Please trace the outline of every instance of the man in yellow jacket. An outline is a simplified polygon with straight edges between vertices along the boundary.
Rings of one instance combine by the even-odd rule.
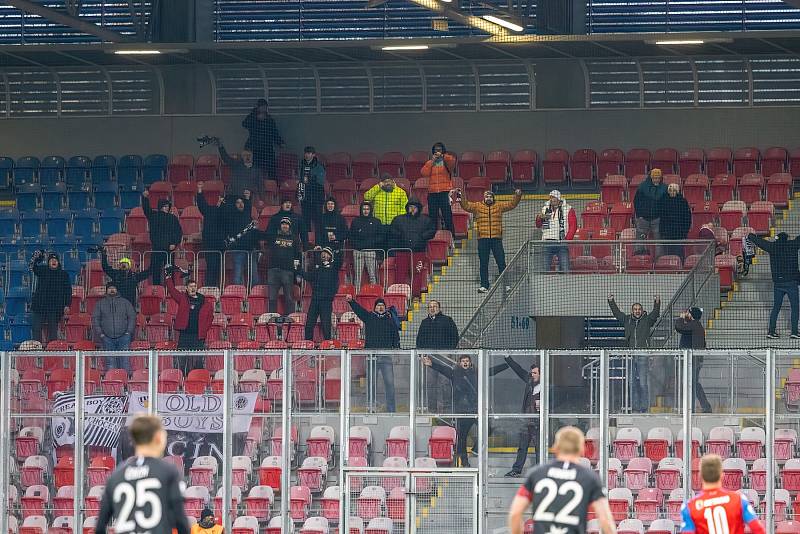
[[[212,510],[207,508],[201,511],[200,519],[191,529],[191,534],[223,534],[224,530],[222,526],[218,524]]]
[[[364,197],[365,201],[372,203],[373,209],[373,215],[380,220],[382,224],[387,225],[391,224],[395,217],[406,213],[406,205],[408,201],[407,193],[397,185],[391,175],[384,173],[381,178],[380,182],[365,192]]]
[[[505,254],[502,239],[503,226],[502,221],[502,214],[517,207],[522,197],[522,193],[520,189],[515,190],[513,200],[505,202],[496,202],[494,192],[485,190],[483,202],[471,202],[467,200],[460,189],[456,191],[462,208],[475,216],[475,225],[478,235],[478,251],[479,255],[481,284],[477,291],[485,294],[490,286],[489,281],[488,265],[490,252],[494,257],[500,274],[506,269]]]

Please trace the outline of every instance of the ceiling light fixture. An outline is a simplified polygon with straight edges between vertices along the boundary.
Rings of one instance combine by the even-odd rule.
[[[160,55],[162,52],[159,50],[134,49],[133,49],[123,49],[119,50],[115,50],[113,54],[120,55]]]
[[[514,23],[492,15],[484,15],[482,18],[488,21],[510,30],[517,32],[522,32],[524,29],[524,27]]]
[[[430,47],[427,45],[395,45],[393,46],[387,46],[381,47],[381,50],[386,51],[409,51],[428,50]]]
[[[655,41],[656,45],[701,45],[706,42],[703,40],[664,40],[660,41]]]

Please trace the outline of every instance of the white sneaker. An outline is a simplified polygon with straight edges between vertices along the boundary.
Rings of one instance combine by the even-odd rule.
[[[488,292],[488,288],[481,286],[478,288],[478,292],[481,293],[486,293]]]

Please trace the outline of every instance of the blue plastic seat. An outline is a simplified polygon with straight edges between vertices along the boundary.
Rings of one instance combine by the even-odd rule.
[[[49,211],[46,219],[47,235],[51,237],[66,237],[72,217],[72,212],[65,210],[60,210],[62,211],[50,212]]]
[[[70,209],[76,211],[89,209],[91,193],[88,187],[85,189],[80,189],[68,190],[67,197],[67,202]]]
[[[9,288],[6,298],[6,312],[8,316],[20,316],[26,313],[26,304],[30,301],[31,295],[31,291],[29,287],[13,286]]]
[[[91,167],[91,159],[86,156],[73,156],[67,162],[65,180],[69,189],[81,189],[88,178]]]
[[[113,234],[122,232],[122,228],[125,215],[124,211],[120,208],[109,208],[101,212],[99,221],[100,225],[100,232],[105,238]]]
[[[21,244],[15,239],[11,238],[6,238],[1,240],[0,241],[0,254],[4,255],[4,259],[6,260],[6,264],[3,269],[8,270],[8,262],[14,259],[19,259],[20,257]]]
[[[42,226],[46,218],[46,211],[39,209],[30,211],[24,212],[23,211],[20,223],[20,234],[23,239],[30,238],[32,239],[41,237],[42,233]]]
[[[49,247],[63,258],[70,254],[74,254],[77,255],[77,250],[78,240],[76,237],[69,235],[63,235],[59,236],[53,236]]]
[[[76,284],[79,275],[81,271],[82,265],[79,254],[75,251],[62,255],[62,262],[63,268],[69,275],[71,284]]]
[[[136,186],[131,188],[126,188],[120,187],[119,197],[120,199],[120,207],[125,210],[130,210],[141,205],[141,196],[143,188]]]
[[[30,314],[27,313],[13,318],[10,325],[11,343],[18,344],[31,339],[32,335],[31,321]]]
[[[119,160],[117,167],[117,181],[120,187],[131,187],[137,185],[140,177],[141,170],[143,163],[141,156],[137,155],[124,155]]]
[[[42,159],[39,169],[39,183],[43,186],[50,186],[55,184],[62,180],[66,163],[62,156],[48,156]]]
[[[102,210],[104,209],[116,207],[116,200],[118,192],[118,188],[116,182],[106,181],[101,183],[95,183],[94,188],[94,206],[98,209]]]
[[[4,208],[0,210],[0,236],[5,238],[14,236],[17,231],[17,226],[19,222],[19,211],[15,208]]]
[[[6,188],[10,186],[12,182],[12,177],[14,166],[14,160],[9,157],[0,157],[0,188]]]
[[[41,187],[35,183],[26,182],[26,183],[19,184],[15,187],[16,207],[21,212],[27,212],[36,209],[39,204],[41,193]]]
[[[31,274],[29,264],[29,259],[24,260],[22,259],[16,259],[9,261],[9,288],[15,287],[30,286],[30,282]]]
[[[87,238],[94,234],[99,221],[99,211],[93,208],[80,211],[74,213],[73,222],[73,234],[80,239]]]
[[[144,165],[142,169],[142,176],[144,185],[148,186],[158,181],[162,181],[164,179],[168,162],[168,156],[161,154],[151,154],[146,157],[144,161]]]
[[[34,182],[40,165],[39,159],[33,156],[26,156],[18,159],[15,166],[14,175],[14,183],[15,185]]]
[[[90,174],[92,182],[96,184],[100,182],[111,181],[113,178],[117,164],[115,156],[109,155],[101,155],[95,157],[92,166]]]
[[[42,203],[42,208],[48,211],[57,211],[62,209],[65,203],[66,193],[66,183],[61,182],[42,189],[41,197]]]
[[[78,243],[78,251],[80,260],[85,262],[89,258],[97,255],[88,253],[89,248],[97,247],[103,244],[103,237],[99,234],[94,234],[85,237],[81,237]]]

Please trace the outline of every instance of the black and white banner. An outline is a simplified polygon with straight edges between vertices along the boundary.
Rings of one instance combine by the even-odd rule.
[[[84,445],[89,446],[94,446],[112,449],[118,446],[120,432],[124,426],[127,412],[127,396],[111,396],[91,395],[84,397]],[[55,447],[68,446],[75,446],[75,394],[66,393],[58,396],[53,404],[53,443]]]
[[[216,433],[220,434],[224,432],[223,395],[217,394],[191,395],[175,393],[176,394],[159,394],[157,398],[157,413],[161,416],[164,427],[167,431],[173,431],[197,433]],[[232,433],[243,433],[249,430],[258,395],[258,391],[245,393],[233,393],[232,403],[233,415],[230,423],[232,427]],[[148,411],[148,394],[144,392],[131,392],[128,413],[132,415]]]

